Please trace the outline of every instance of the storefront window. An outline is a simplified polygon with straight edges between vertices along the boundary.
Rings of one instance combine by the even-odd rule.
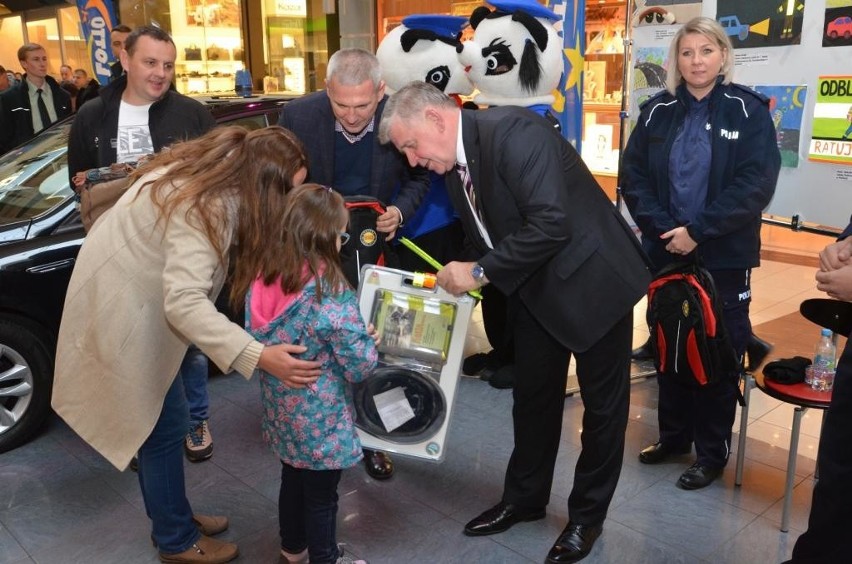
[[[156,25],[168,33],[172,34],[170,13],[171,11],[169,0],[121,0],[115,3],[118,7],[119,21],[123,24],[134,28],[146,25]]]
[[[24,42],[22,20],[20,16],[9,16],[0,18],[0,46],[0,60],[6,69],[13,72],[21,72],[22,70],[17,58],[17,50]]]
[[[79,10],[75,7],[66,7],[58,10],[62,42],[64,53],[64,62],[74,69],[83,68],[91,78],[94,75],[85,39],[82,35],[81,23],[79,16]]]
[[[239,0],[221,0],[217,1],[199,0],[174,0],[170,3],[172,36],[177,47],[176,78],[177,90],[183,93],[234,93],[234,73],[245,66],[241,35],[241,12]]]
[[[53,18],[28,21],[26,22],[27,36],[27,42],[38,44],[45,48],[48,56],[48,74],[55,77],[59,77],[59,68],[62,63],[57,19]]]
[[[143,25],[156,24],[171,35],[177,49],[175,82],[178,91],[185,94],[208,93],[234,93],[234,72],[246,67],[241,30],[242,24],[242,13],[240,0],[133,0],[120,2],[120,21],[133,28]]]
[[[283,92],[293,94],[300,94],[324,88],[325,72],[329,56],[328,25],[329,17],[323,12],[322,0],[267,0],[263,5],[263,16],[266,30],[265,39],[265,65],[266,75],[263,79],[264,92]]]

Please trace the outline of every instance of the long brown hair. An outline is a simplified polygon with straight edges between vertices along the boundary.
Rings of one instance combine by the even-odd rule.
[[[150,196],[161,213],[161,219],[167,225],[172,214],[182,209],[188,222],[206,235],[224,265],[229,243],[234,245],[234,267],[230,296],[231,303],[237,308],[257,273],[269,270],[281,253],[283,233],[282,217],[288,192],[292,189],[294,176],[307,165],[306,153],[301,143],[292,132],[277,126],[250,131],[240,126],[221,126],[196,139],[176,144],[139,169],[138,175],[166,166],[167,173],[149,182]]]
[[[337,243],[341,235],[339,230],[348,222],[348,213],[342,196],[330,188],[309,182],[295,188],[289,193],[283,217],[284,241],[281,255],[270,270],[263,270],[259,272],[265,284],[270,285],[280,276],[283,293],[293,293],[301,290],[311,277],[316,277],[316,292],[318,301],[322,301],[323,289],[336,293],[349,286],[342,271]]]

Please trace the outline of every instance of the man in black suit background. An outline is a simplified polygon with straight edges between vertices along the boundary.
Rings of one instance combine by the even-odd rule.
[[[25,72],[23,80],[0,95],[0,155],[32,138],[38,132],[72,113],[71,98],[48,73],[48,56],[46,50],[39,44],[29,43],[21,46],[17,53],[19,61]]]
[[[419,165],[446,176],[451,199],[479,256],[478,262],[450,262],[438,274],[438,284],[456,294],[493,283],[508,298],[509,326],[513,332],[516,365],[519,369],[513,392],[514,449],[507,468],[502,501],[465,525],[464,534],[475,536],[503,532],[518,522],[542,519],[549,499],[559,442],[569,359],[574,354],[584,407],[582,449],[575,471],[574,485],[568,501],[569,523],[548,554],[548,563],[574,562],[587,556],[600,532],[621,470],[629,401],[629,372],[634,306],[644,294],[651,279],[646,259],[634,234],[602,191],[572,146],[544,119],[526,109],[509,106],[477,111],[459,110],[450,98],[428,84],[412,82],[389,98],[379,133],[380,141],[393,143],[413,165]],[[468,171],[455,173],[459,163]]]
[[[344,49],[332,54],[327,67],[326,90],[310,94],[286,104],[282,110],[279,125],[293,131],[304,144],[309,161],[307,181],[332,187],[345,196],[363,195],[375,197],[386,205],[387,211],[377,219],[377,230],[390,239],[407,218],[412,218],[430,187],[428,172],[424,169],[408,165],[404,157],[392,147],[380,144],[377,135],[387,97],[379,63],[372,53],[359,49]],[[393,471],[392,461],[385,453],[364,449],[364,461],[369,475],[376,479],[391,478]]]
[[[125,70],[121,62],[120,53],[124,49],[125,43],[132,30],[128,25],[121,24],[114,27],[110,32],[110,37],[111,47],[115,61],[110,68],[111,73],[109,81],[111,83],[125,74]]]

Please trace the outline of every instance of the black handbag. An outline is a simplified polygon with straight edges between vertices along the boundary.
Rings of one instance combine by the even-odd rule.
[[[194,45],[190,45],[184,49],[185,53],[185,60],[190,61],[201,61],[201,49]]]

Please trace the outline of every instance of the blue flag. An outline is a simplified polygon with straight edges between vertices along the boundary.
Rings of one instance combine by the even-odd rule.
[[[548,0],[547,6],[554,12],[562,16],[563,57],[564,67],[563,75],[556,93],[556,99],[552,107],[554,114],[560,122],[563,136],[573,145],[578,152],[581,150],[582,128],[582,111],[583,73],[585,46],[585,0]]]
[[[110,74],[110,66],[113,61],[110,38],[110,33],[116,22],[114,7],[112,0],[76,0],[83,32],[95,77],[101,85],[109,84]]]

